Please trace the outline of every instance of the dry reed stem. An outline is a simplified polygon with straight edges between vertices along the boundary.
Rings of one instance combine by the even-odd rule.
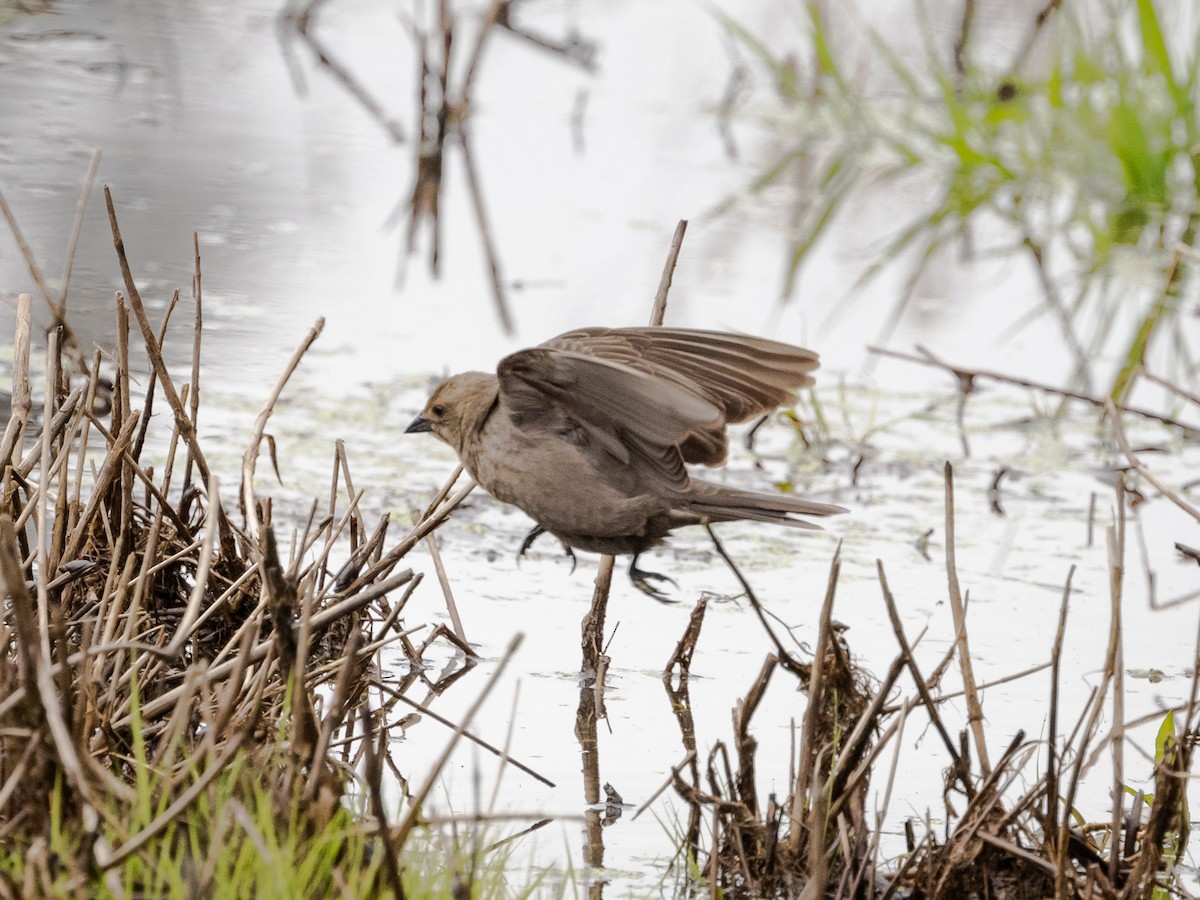
[[[519,678],[514,685],[512,701],[507,718],[507,726],[503,745],[500,752],[498,769],[493,785],[492,792],[486,805],[487,815],[494,816],[504,777],[511,759],[512,743],[518,718],[518,713],[521,683]]]
[[[132,452],[135,459],[140,457],[150,420],[153,415],[154,394],[158,376],[152,370],[142,400],[142,422],[137,437],[134,442]],[[177,289],[172,292],[171,297],[163,314],[157,338],[157,343],[160,348],[164,345],[171,317],[179,302],[181,292]],[[186,383],[180,390],[180,398],[181,404],[186,403],[188,387]]]
[[[209,482],[211,475],[207,462],[200,448],[193,424],[187,415],[167,369],[161,350],[150,325],[127,259],[114,204],[109,187],[105,185],[104,192],[110,226],[128,299],[142,334],[147,354],[174,415],[175,422],[190,450],[204,482]]]
[[[1194,405],[1200,407],[1200,394],[1183,387],[1177,383],[1161,377],[1147,370],[1143,367],[1139,367],[1135,372],[1135,377],[1143,378],[1179,396]]]
[[[48,496],[51,478],[52,434],[50,429],[43,427],[40,441],[42,477],[36,500],[37,528],[39,538],[36,549],[37,571],[44,573],[53,572],[47,538],[50,534],[50,500]],[[47,367],[44,393],[42,418],[44,422],[53,422],[58,390],[57,366],[58,358],[58,332],[56,328],[48,336],[49,345],[46,362]],[[48,666],[52,662],[53,656],[50,640],[50,604],[47,578],[37,578],[36,587],[38,623],[43,666]],[[56,723],[53,716],[50,721],[52,732]],[[59,709],[54,702],[55,712]],[[65,721],[62,725],[65,732]]]
[[[953,761],[951,777],[959,782],[968,800],[973,799],[975,792],[965,760],[953,743],[937,711],[937,706],[933,701],[926,680],[922,677],[911,648],[905,634],[893,596],[888,586],[882,560],[877,560],[876,564],[883,597],[896,638],[908,669],[932,723],[943,741]]]
[[[1115,526],[1109,526],[1107,531],[1110,553],[1110,620],[1108,645],[1105,655],[1102,677],[1081,717],[1081,723],[1086,719],[1081,732],[1070,782],[1063,806],[1063,811],[1059,834],[1069,833],[1074,807],[1074,798],[1083,772],[1087,748],[1096,732],[1104,699],[1112,682],[1120,647],[1120,575],[1112,570],[1117,541]],[[1055,880],[1055,897],[1065,897],[1067,868],[1065,862],[1069,842],[1064,840],[1058,848],[1058,862]],[[1112,799],[1115,808],[1121,805],[1121,798],[1117,796]]]
[[[4,217],[25,262],[31,278],[37,286],[44,300],[53,311],[56,307],[55,302],[38,266],[35,258],[19,227],[15,217],[2,192],[0,192],[0,212]]]
[[[293,352],[258,414],[252,429],[251,439],[243,456],[241,496],[246,529],[252,542],[258,543],[261,525],[255,500],[253,483],[255,467],[267,423],[287,383],[303,356],[322,332],[325,321],[323,317],[319,317]]]
[[[32,294],[24,293],[18,295],[14,339],[13,383],[10,419],[6,426],[0,449],[0,465],[8,467],[12,459],[20,457],[32,407],[29,373],[32,324]]]
[[[382,796],[382,767],[380,762],[386,751],[387,734],[381,729],[378,735],[379,747],[375,745],[376,738],[369,734],[363,741],[365,756],[366,779],[369,791],[371,812],[375,825],[375,830],[385,848],[383,863],[379,871],[387,877],[387,881],[396,900],[403,900],[406,896],[395,854],[391,852],[392,843]],[[404,840],[402,836],[398,844],[403,845]]]
[[[822,776],[815,767],[817,755],[824,752],[826,748],[817,743],[831,736],[819,734],[818,723],[824,701],[827,649],[832,650],[832,611],[840,569],[840,543],[831,563],[826,592],[819,617],[818,636],[813,652],[814,657],[808,682],[808,703],[802,725],[798,773],[792,789],[791,830],[788,837],[788,848],[794,855],[799,853],[805,820],[804,811],[811,799],[815,813],[817,792],[811,790],[811,783]],[[824,847],[824,836],[811,831],[807,835],[810,851],[814,844]]]
[[[708,604],[707,598],[702,597],[697,603],[689,617],[689,622],[675,649],[663,670],[662,675],[663,679],[669,679],[674,671],[678,668],[680,680],[685,680],[688,676],[690,667]]]
[[[505,333],[510,335],[514,333],[515,327],[500,270],[499,255],[494,242],[493,233],[472,151],[465,122],[460,122],[457,131],[458,140],[461,147],[464,173],[487,266],[492,297],[501,326]],[[491,29],[485,28],[483,35]]]
[[[464,627],[456,604],[450,582],[443,563],[435,534],[429,534],[425,539],[443,595],[455,634],[464,647],[468,647],[469,655],[475,656],[474,650],[470,650]]]
[[[674,232],[655,297],[649,325],[654,326],[661,326],[664,320],[668,295],[688,224],[687,220],[681,219],[678,223]]]
[[[1057,823],[1058,786],[1060,775],[1057,749],[1058,735],[1058,715],[1061,660],[1072,583],[1076,567],[1073,563],[1068,571],[1063,591],[1055,637],[1051,651],[1051,689],[1048,722],[1045,805],[1044,814],[1048,824],[1047,831],[1054,827],[1051,823]],[[1059,849],[1066,845],[1067,832],[1058,826],[1055,847]],[[1060,855],[1057,862],[1060,867],[1064,863]]]
[[[1117,527],[1108,529],[1111,617],[1110,654],[1106,659],[1105,674],[1110,677],[1113,685],[1112,710],[1114,724],[1110,738],[1111,756],[1113,768],[1111,842],[1109,857],[1109,881],[1117,883],[1119,863],[1119,836],[1124,812],[1125,785],[1124,772],[1124,674],[1122,598],[1125,563],[1125,498],[1122,482],[1118,479],[1117,502]]]
[[[877,727],[890,693],[906,665],[905,659],[901,656],[894,659],[886,676],[873,696],[870,704],[859,717],[849,737],[845,739],[838,757],[829,774],[828,786],[824,792],[835,798],[830,810],[832,816],[841,813],[841,804],[856,792],[858,783],[870,774],[875,760],[889,740],[890,732],[879,739],[873,751],[864,757],[872,737],[872,731]],[[906,703],[901,710],[902,716],[906,716],[909,707]],[[903,723],[902,718],[897,725],[897,731],[902,731]]]
[[[473,480],[452,495],[446,498],[437,507],[430,510],[414,525],[408,535],[393,548],[385,554],[363,574],[362,578],[375,578],[379,572],[386,571],[392,567],[409,552],[418,543],[440,526],[450,514],[467,496],[476,486]],[[461,471],[461,466],[456,473]]]
[[[72,277],[74,263],[82,230],[87,202],[90,196],[101,158],[101,151],[97,147],[92,153],[77,204],[67,248],[61,282],[61,288],[57,305],[53,307],[56,323],[66,324],[67,301]]]
[[[330,591],[336,592],[350,586],[337,581],[331,586],[325,584],[325,575],[329,567],[329,557],[346,530],[350,528],[351,561],[357,552],[354,548],[356,530],[355,525],[359,520],[359,509],[366,492],[361,490],[351,496],[345,511],[336,519],[329,517],[322,519],[316,528],[312,528],[311,517],[306,528],[308,534],[291,556],[292,560],[287,576],[297,580],[312,577],[316,580],[312,589],[315,595],[321,598],[327,597]],[[302,571],[299,567],[301,560],[305,559],[318,540],[323,540],[323,545],[315,557]],[[381,533],[379,537],[380,543],[386,535]]]
[[[597,694],[596,710],[603,711],[603,675],[606,668],[606,659],[604,653],[604,632],[608,598],[613,574],[614,557],[602,554],[594,582],[592,601],[581,625],[582,672],[592,681]],[[598,712],[598,717],[603,718],[602,714]]]
[[[944,469],[945,499],[945,560],[951,609],[956,632],[956,643],[968,713],[968,724],[974,737],[981,773],[986,778],[991,768],[988,756],[983,726],[984,717],[976,686],[968,639],[965,607],[957,573],[955,543],[955,514],[953,468],[947,460]]]

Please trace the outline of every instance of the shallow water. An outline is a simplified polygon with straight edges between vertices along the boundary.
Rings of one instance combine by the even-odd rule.
[[[733,119],[734,157],[713,116],[737,59],[707,5],[675,0],[658,4],[553,3],[522,11],[522,22],[549,36],[576,29],[600,48],[594,75],[504,33],[490,41],[471,108],[471,138],[517,329],[510,337],[498,327],[459,156],[448,156],[442,277],[432,279],[423,254],[408,260],[398,288],[403,232],[386,223],[411,190],[412,144],[396,145],[293,37],[280,37],[274,3],[56,3],[48,14],[0,20],[0,186],[52,284],[61,268],[79,186],[93,148],[103,151],[99,182],[111,185],[134,272],[155,317],[176,287],[190,295],[193,229],[203,253],[206,363],[201,437],[231,488],[254,416],[289,353],[319,315],[327,322],[272,418],[284,484],[260,475],[260,492],[277,497],[276,517],[299,522],[313,496],[325,495],[335,439],[343,439],[369,515],[405,516],[424,504],[453,468],[452,454],[427,436],[400,436],[437,373],[490,366],[506,352],[582,324],[644,323],[675,221],[692,219],[673,286],[668,323],[760,332],[819,347],[825,360],[817,395],[830,432],[816,450],[803,448],[780,420],[759,432],[755,453],[736,452],[724,477],[761,488],[776,482],[852,509],[820,535],[733,524],[719,532],[758,594],[803,642],[812,642],[831,560],[841,540],[842,573],[835,612],[864,667],[881,674],[897,652],[875,572],[882,560],[910,637],[927,628],[918,656],[931,669],[953,640],[944,574],[943,461],[955,464],[959,578],[970,595],[970,640],[979,681],[991,681],[1047,661],[1067,570],[1077,565],[1064,660],[1063,709],[1079,710],[1102,667],[1110,611],[1104,529],[1113,522],[1113,448],[1086,408],[1054,422],[1044,395],[990,388],[966,406],[964,451],[950,377],[894,360],[861,370],[905,273],[889,269],[862,294],[846,293],[892,225],[927,200],[927,184],[865,198],[810,263],[790,304],[777,304],[789,224],[805,186],[783,184],[751,198],[744,189],[785,146],[768,87],[760,82]],[[596,560],[582,555],[575,573],[545,538],[519,568],[514,553],[530,522],[478,494],[437,535],[467,634],[491,669],[514,632],[527,636],[511,672],[472,730],[499,745],[512,725],[510,753],[557,783],[551,790],[511,768],[503,773],[497,811],[567,816],[522,843],[517,860],[562,868],[618,897],[658,892],[678,809],[666,794],[635,822],[631,810],[604,831],[603,871],[583,868],[581,758],[574,730],[579,694],[579,623],[590,599]],[[755,678],[771,645],[703,533],[684,533],[645,563],[679,581],[677,606],[651,603],[618,571],[609,608],[612,666],[598,750],[601,774],[630,805],[646,801],[685,752],[659,675],[701,594],[713,595],[692,669],[691,699],[701,751],[730,738],[730,711]],[[1053,328],[1025,328],[1001,343],[994,337],[1039,303],[1031,273],[1006,258],[960,267],[939,259],[889,345],[906,350],[918,341],[949,359],[1057,383],[1069,368]],[[1130,517],[1123,613],[1128,718],[1183,702],[1191,683],[1196,603],[1150,612],[1148,570],[1160,603],[1197,590],[1196,568],[1174,553],[1174,541],[1197,545],[1196,524],[1151,491]],[[317,28],[398,121],[411,131],[415,54],[396,11],[358,0],[325,5]],[[71,321],[86,342],[111,343],[112,292],[121,287],[100,194],[91,197],[71,288]],[[905,732],[884,848],[897,851],[899,822],[940,810],[944,750],[915,718]],[[805,707],[787,678],[777,674],[755,719],[763,790],[785,794],[792,729]],[[989,749],[995,758],[1019,727],[1035,738],[1045,729],[1047,673],[986,690]],[[488,798],[498,763],[469,749],[458,752],[431,804],[441,810],[473,811],[477,770]],[[1200,453],[1167,429],[1128,422],[1136,443],[1166,448],[1146,461],[1175,485],[1194,477]],[[767,1],[735,9],[746,26],[785,47],[804,24],[795,5]],[[394,738],[401,770],[421,774],[442,743],[431,722]],[[33,287],[8,238],[0,240],[0,293],[7,299]],[[445,621],[445,607],[428,562],[429,577],[410,605],[408,624]],[[1092,819],[1108,818],[1106,763],[1094,769],[1079,804]],[[477,672],[438,700],[438,710],[454,719],[483,681]],[[178,312],[169,348],[181,372],[190,358],[190,310]],[[998,46],[1018,40],[1009,19],[977,25]],[[1152,766],[1131,749],[1126,781],[1144,787]],[[1154,722],[1130,734],[1134,747],[1153,747]],[[732,195],[743,200],[724,216],[703,215]],[[1000,466],[1002,516],[987,492]]]

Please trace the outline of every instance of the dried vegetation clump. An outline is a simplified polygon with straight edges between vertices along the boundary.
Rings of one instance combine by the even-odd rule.
[[[1200,676],[1194,672],[1189,702],[1163,716],[1156,746],[1153,795],[1130,791],[1123,781],[1124,724],[1100,734],[1105,711],[1119,724],[1125,719],[1121,667],[1121,592],[1125,538],[1124,517],[1108,530],[1112,620],[1102,679],[1068,731],[1062,728],[1058,699],[1060,660],[1074,569],[1068,574],[1050,660],[1017,678],[1049,670],[1048,742],[1016,733],[999,759],[989,761],[983,711],[970,660],[969,639],[954,558],[953,473],[946,465],[947,574],[958,639],[931,673],[922,672],[906,635],[882,563],[878,564],[879,583],[900,651],[881,682],[869,690],[831,616],[841,559],[834,558],[812,665],[802,664],[771,634],[777,648],[734,713],[733,753],[719,741],[700,767],[689,721],[680,720],[689,754],[672,773],[672,785],[690,811],[679,849],[709,887],[735,897],[879,898],[1161,898],[1171,897],[1190,832],[1185,794],[1200,726]],[[907,850],[896,859],[880,860],[881,831],[897,773],[882,766],[881,753],[900,743],[907,719],[921,710],[947,754],[943,802],[934,817],[945,825],[937,835],[931,822],[906,824]],[[808,696],[786,798],[760,798],[750,721],[773,674],[782,667]],[[1104,753],[1113,757],[1112,820],[1089,823],[1074,804],[1081,776]],[[673,662],[678,706],[686,706],[688,651]],[[964,689],[946,694],[939,684],[956,661]],[[968,719],[962,727],[948,720],[948,699],[965,703]],[[869,816],[866,805],[868,786],[882,808]],[[906,674],[912,687],[908,698],[899,693],[900,678]],[[1040,752],[1046,765],[1031,777],[1030,768]],[[1118,443],[1128,448],[1118,421],[1113,425]],[[694,623],[685,641],[693,644],[700,627]],[[1143,466],[1129,449],[1130,468]],[[1128,499],[1119,486],[1118,510]]]
[[[152,328],[126,261],[112,200],[105,191],[126,292],[115,297],[118,350],[111,363],[85,360],[54,297],[42,399],[34,402],[30,364],[32,297],[21,295],[16,329],[12,409],[0,452],[3,498],[0,516],[0,576],[6,601],[0,623],[0,896],[94,895],[185,890],[190,896],[209,896],[217,888],[255,893],[265,884],[317,893],[404,894],[398,857],[421,806],[419,791],[406,819],[389,824],[381,799],[388,717],[397,705],[422,706],[406,694],[412,687],[441,690],[425,677],[421,651],[446,630],[415,647],[399,618],[421,577],[400,565],[409,551],[432,532],[467,492],[443,490],[409,532],[390,544],[388,518],[368,528],[340,446],[326,508],[317,504],[281,554],[271,518],[271,503],[254,493],[254,471],[268,416],[293,367],[321,327],[314,327],[260,413],[243,460],[240,509],[227,507],[197,437],[202,309],[198,243],[193,289],[195,316],[192,380],[177,387],[163,360],[161,341],[180,295],[176,292],[158,329]],[[409,661],[407,673],[380,693],[378,653],[398,643]],[[141,397],[135,397],[130,334],[138,333],[151,371]],[[246,874],[247,856],[258,858],[266,883]],[[157,403],[169,412],[151,417]]]

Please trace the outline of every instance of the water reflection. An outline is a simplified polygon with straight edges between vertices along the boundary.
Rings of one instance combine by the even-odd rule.
[[[674,324],[732,328],[812,344],[818,328],[827,365],[850,367],[862,358],[862,323],[876,320],[869,303],[834,317],[870,243],[913,202],[913,196],[869,196],[831,236],[831,251],[809,265],[794,303],[774,309],[794,204],[806,202],[800,186],[766,192],[716,218],[697,217],[724,198],[739,197],[781,149],[778,122],[763,121],[763,94],[747,92],[723,136],[708,110],[722,100],[741,61],[709,9],[681,0],[654,6],[583,4],[559,9],[521,8],[523,21],[494,29],[470,88],[470,161],[441,154],[469,97],[464,72],[429,52],[425,78],[414,24],[364,0],[329,3],[297,33],[304,10],[268,2],[161,3],[151,9],[63,0],[47,15],[16,16],[2,34],[0,113],[11,126],[0,140],[0,183],[45,270],[61,270],[80,182],[93,149],[104,152],[99,178],[115,192],[135,273],[151,310],[191,283],[191,232],[199,231],[209,302],[209,357],[233,389],[270,380],[276,364],[318,314],[329,320],[318,353],[339,356],[328,375],[343,384],[400,372],[479,368],[514,348],[585,323],[619,325],[639,320],[675,221],[694,220],[677,279]],[[88,205],[77,258],[71,313],[83,345],[111,343],[112,293],[120,284],[102,211],[94,200]],[[437,210],[439,229],[417,241],[416,219],[404,214],[418,250],[437,255],[440,281],[422,266],[409,270],[402,291],[393,284],[400,238],[386,225],[416,197],[418,211]],[[984,303],[965,318],[943,284],[936,318],[919,313],[895,335],[899,346],[934,329],[995,334],[996,309]],[[806,27],[789,5],[765,1],[731,10],[746,27],[782,48]],[[27,285],[23,264],[7,252],[0,256],[0,292],[9,298]],[[510,339],[493,326],[488,297],[506,296],[518,334]],[[461,12],[455,39],[464,51],[475,46],[480,10]],[[994,294],[1015,289],[992,269],[981,276]],[[369,104],[329,73],[336,59]],[[1001,23],[980,17],[981,44],[1003,31]],[[890,298],[896,280],[887,274],[871,294]],[[421,115],[420,85],[441,82]],[[393,122],[424,123],[398,135]],[[726,154],[730,133],[737,141],[738,159]],[[296,53],[299,32],[312,52]],[[565,51],[548,55],[536,43]]]

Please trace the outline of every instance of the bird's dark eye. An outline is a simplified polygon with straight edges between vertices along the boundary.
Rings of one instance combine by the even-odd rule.
[[[431,407],[431,411],[435,416],[442,417],[445,413],[445,408],[442,404],[438,404]]]

